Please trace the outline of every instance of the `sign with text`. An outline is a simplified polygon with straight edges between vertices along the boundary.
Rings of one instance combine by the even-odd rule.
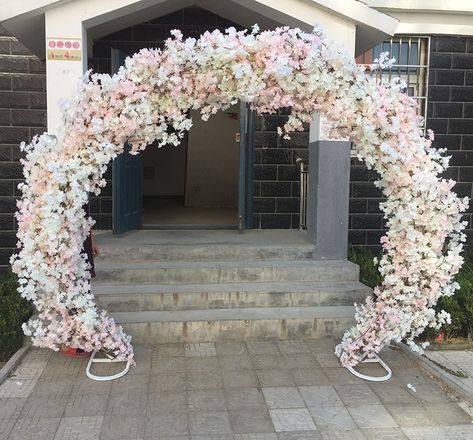
[[[63,38],[47,37],[47,56],[48,60],[76,61],[81,61],[81,39],[77,38]]]

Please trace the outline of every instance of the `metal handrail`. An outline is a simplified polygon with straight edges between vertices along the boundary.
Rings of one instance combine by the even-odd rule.
[[[303,230],[307,229],[307,204],[308,182],[308,161],[305,161],[301,158],[297,158],[296,162],[300,167],[300,209],[299,216],[300,214],[299,225],[299,229]]]

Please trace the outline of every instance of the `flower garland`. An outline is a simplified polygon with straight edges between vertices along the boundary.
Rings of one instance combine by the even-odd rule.
[[[339,354],[343,365],[356,365],[364,354],[376,353],[388,342],[405,338],[410,342],[427,326],[435,326],[447,319],[444,313],[436,317],[433,308],[440,296],[453,294],[458,286],[451,280],[462,264],[463,225],[460,213],[466,209],[468,201],[459,199],[452,191],[453,182],[439,177],[449,161],[430,145],[434,136],[424,137],[414,101],[403,93],[404,84],[400,80],[379,84],[347,54],[316,29],[311,33],[285,28],[262,32],[255,26],[251,32],[234,30],[207,32],[198,39],[184,39],[178,30],[162,49],[144,49],[127,60],[116,75],[94,74],[82,80],[76,99],[64,105],[64,129],[57,137],[46,133],[36,137],[29,145],[21,144],[26,157],[23,161],[25,182],[19,185],[22,195],[17,211],[19,250],[11,259],[13,270],[19,277],[21,296],[33,301],[40,314],[23,326],[35,345],[57,349],[62,342],[87,351],[104,348],[112,351],[121,359],[134,360],[130,339],[104,310],[98,310],[90,290],[90,277],[82,245],[93,223],[82,208],[90,194],[98,195],[105,185],[104,174],[110,161],[123,152],[125,142],[131,146],[131,154],[136,154],[152,143],[178,145],[193,121],[187,116],[190,109],[200,109],[203,120],[243,99],[258,113],[273,113],[282,108],[292,108],[288,121],[279,131],[284,136],[310,122],[314,113],[322,112],[331,125],[330,135],[341,137],[348,136],[356,146],[359,158],[380,174],[376,183],[388,200],[381,204],[389,231],[381,240],[384,251],[379,267],[384,281],[356,312],[356,325],[344,335]]]

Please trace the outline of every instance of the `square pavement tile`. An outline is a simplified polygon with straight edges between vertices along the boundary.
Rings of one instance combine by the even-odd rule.
[[[168,373],[185,372],[185,357],[163,357],[161,358],[153,358],[151,365],[151,375],[158,375],[162,373]]]
[[[66,417],[61,420],[55,436],[53,440],[99,440],[100,431],[103,421],[103,416],[98,416],[96,417]]]
[[[308,354],[292,354],[290,355],[283,355],[284,363],[288,369],[301,368],[305,368],[309,369],[311,368],[319,370],[323,370],[321,367],[312,355]]]
[[[357,406],[363,404],[381,404],[380,400],[367,384],[354,384],[352,385],[335,386],[338,395],[346,406]]]
[[[362,379],[358,378],[351,373],[345,368],[336,368],[324,367],[323,371],[328,378],[328,383],[331,385],[341,385],[360,384],[365,382]]]
[[[380,382],[370,384],[370,387],[379,398],[383,404],[412,404],[416,403],[415,395],[410,394],[406,385],[402,383],[392,383]]]
[[[425,409],[421,404],[387,404],[385,407],[401,427],[424,426],[432,426],[437,425],[436,421]]]
[[[394,419],[382,405],[360,405],[353,408],[347,408],[350,414],[360,429],[369,428],[383,428],[398,427],[398,425]]]
[[[366,429],[362,431],[367,440],[408,440],[408,438],[400,428],[379,428],[377,429]]]
[[[289,386],[294,386],[295,382],[288,370],[272,369],[265,370],[257,370],[256,373],[260,383],[261,387]]]
[[[35,362],[23,362],[15,369],[11,375],[11,378],[15,380],[21,380],[19,381],[30,379],[39,379],[39,378],[46,367],[48,361],[37,361]]]
[[[219,356],[219,365],[223,371],[235,371],[251,369],[253,368],[252,362],[250,357],[246,354],[230,356]]]
[[[429,414],[435,420],[436,424],[443,425],[459,425],[464,424],[473,423],[471,416],[466,413],[458,404],[453,402],[451,403],[425,404],[424,403],[424,407]]]
[[[216,356],[216,348],[215,343],[209,343],[191,343],[185,344],[185,357],[201,357]]]
[[[186,371],[201,371],[208,372],[215,371],[219,370],[220,365],[216,357],[191,357],[186,359],[185,365]]]
[[[221,410],[221,411],[226,409],[226,405],[224,395],[222,390],[191,390],[187,392],[187,406],[190,411],[204,412],[208,412]]]
[[[343,403],[335,390],[333,386],[324,385],[326,386],[303,386],[299,387],[300,392],[307,406],[312,407],[321,407],[328,406],[332,407],[339,406],[343,406]]]
[[[51,418],[62,417],[67,401],[66,397],[60,399],[49,396],[47,397],[31,397],[27,400],[25,405],[21,413],[20,417],[25,418],[31,418],[40,417]]]
[[[149,415],[154,414],[158,415],[163,414],[169,414],[177,412],[183,412],[187,410],[187,406],[186,391],[170,391],[168,392],[153,393],[148,395],[147,406],[147,411]],[[144,396],[145,400],[147,398]]]
[[[282,341],[277,341],[278,347],[281,353],[286,354],[293,354],[306,353],[311,351],[309,347],[305,341],[293,340],[284,340]]]
[[[42,397],[51,396],[55,396],[56,398],[65,397],[63,398],[69,397],[72,393],[76,391],[73,390],[74,384],[74,379],[65,377],[53,379],[54,378],[42,379],[38,380],[32,391],[31,396]]]
[[[118,380],[112,381],[112,385],[110,395],[121,395],[129,393],[140,393],[147,394],[150,378],[148,375],[126,375]]]
[[[409,440],[450,440],[443,428],[439,427],[426,427],[420,426],[418,427],[409,427],[401,428],[402,430]],[[458,438],[453,437],[453,439],[458,440]]]
[[[318,428],[326,430],[353,430],[358,428],[346,408],[342,406],[338,406],[336,407],[309,407],[309,411]]]
[[[278,440],[322,440],[322,433],[318,431],[300,431],[298,432],[284,432],[278,433]]]
[[[258,379],[255,372],[252,370],[243,370],[239,371],[226,371],[222,372],[223,380],[223,386],[226,388],[236,387],[240,388],[245,387],[254,387],[258,386]]]
[[[184,391],[186,388],[186,374],[183,372],[176,373],[162,373],[158,375],[152,376],[150,378],[148,391],[150,393],[172,391]]]
[[[254,409],[252,410],[237,410],[229,411],[229,414],[231,426],[234,433],[243,433],[247,434],[252,433],[270,433],[274,432],[273,425],[267,409]]]
[[[240,410],[262,409],[266,407],[265,404],[264,397],[260,389],[255,387],[253,388],[229,388],[224,391],[226,404],[229,410]]]
[[[277,343],[273,341],[250,341],[246,343],[248,351],[251,356],[258,355],[277,355],[281,354],[278,347]]]
[[[330,430],[326,431],[321,431],[321,439],[324,440],[366,440],[365,436],[364,436],[360,430],[344,431],[339,431]]]
[[[260,355],[256,355],[252,356],[251,360],[253,368],[257,370],[274,369],[276,368],[283,369],[287,368],[284,362],[284,357],[280,355],[271,355],[264,354]]]
[[[316,431],[316,426],[308,410],[309,409],[302,408],[300,409],[276,409],[270,410],[270,415],[276,432],[297,431]]]
[[[14,426],[8,437],[9,440],[49,440],[53,439],[61,419],[57,418],[34,417],[32,418],[20,418]]]
[[[301,396],[298,389],[295,387],[266,387],[262,389],[267,407],[272,409],[279,408],[301,408],[305,407],[304,401]]]
[[[218,389],[223,388],[223,381],[221,375],[217,372],[209,373],[207,372],[193,371],[186,374],[186,390],[209,389]]]
[[[6,379],[0,387],[0,399],[9,398],[27,398],[32,394],[33,390],[37,383],[38,379],[19,380],[10,378]]]
[[[17,419],[20,415],[23,408],[27,400],[20,398],[0,398],[0,424],[5,421],[12,419]]]
[[[104,417],[103,422],[101,427],[100,440],[141,440],[144,438],[145,426],[145,416],[128,417],[126,416],[109,415]]]
[[[323,371],[322,369],[316,369],[312,368],[308,369],[291,369],[290,372],[297,386],[320,385],[325,385],[329,383],[329,379]]]
[[[151,417],[147,417],[145,424],[145,439],[165,439],[174,437],[179,438],[179,436],[187,436],[189,431],[188,422],[188,413],[173,413],[175,414],[155,415]]]
[[[234,434],[233,439],[236,440],[278,440],[277,434],[273,433],[250,433],[248,434]]]
[[[105,414],[108,398],[108,394],[94,394],[78,392],[70,394],[65,407],[64,416],[99,416]]]
[[[191,435],[213,435],[232,434],[228,411],[214,411],[212,412],[189,412],[189,427]]]
[[[467,425],[462,425],[448,426],[443,428],[447,438],[457,440],[469,440],[473,439],[473,427],[472,423]]]
[[[130,392],[125,394],[118,394],[110,395],[107,402],[105,413],[107,415],[140,416],[146,412],[148,395],[140,392]]]
[[[223,341],[219,342],[216,342],[216,351],[218,356],[233,356],[248,355],[248,351],[244,342]]]
[[[167,358],[180,357],[184,356],[185,352],[184,344],[161,344],[157,345],[152,348],[152,353],[151,353],[153,360],[156,358]]]

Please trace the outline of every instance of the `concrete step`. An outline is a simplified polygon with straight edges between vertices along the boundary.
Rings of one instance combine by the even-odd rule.
[[[168,311],[115,312],[111,314],[133,338],[133,343],[168,343],[184,341],[189,342],[213,342],[219,340],[229,340],[238,341],[256,339],[262,340],[281,339],[312,339],[326,337],[340,337],[347,328],[354,323],[354,306],[328,306],[326,307],[295,307],[273,308],[212,309],[204,310]]]
[[[358,281],[359,269],[357,265],[347,261],[293,260],[272,260],[270,261],[218,261],[196,262],[178,262],[174,261],[137,263],[109,263],[97,262],[96,269],[97,276],[95,284],[158,284],[165,283],[169,284],[218,283],[260,281],[258,282],[291,281]]]
[[[371,292],[370,288],[357,281],[341,282],[311,281],[313,282],[269,282],[235,283],[167,284],[139,284],[135,285],[93,284],[93,292],[97,300],[98,305],[112,312],[191,310],[273,307],[327,306],[344,305],[352,305],[356,302],[363,302]]]
[[[97,235],[96,239],[101,253],[99,260],[104,263],[129,262],[174,261],[227,261],[264,260],[292,260],[313,258],[314,246],[307,241],[307,237],[304,232],[293,230],[249,230],[242,233],[235,231],[151,231],[144,230],[131,232],[122,236],[114,236],[108,233]]]

